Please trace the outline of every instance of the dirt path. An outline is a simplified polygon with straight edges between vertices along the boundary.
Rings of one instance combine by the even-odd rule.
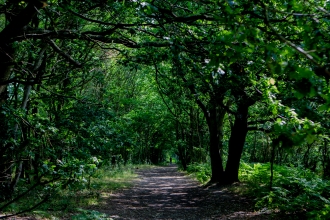
[[[121,190],[110,196],[103,208],[98,208],[97,211],[108,214],[112,219],[206,219],[268,219],[270,216],[264,213],[257,213],[253,212],[253,202],[247,198],[233,194],[224,188],[215,187],[204,188],[197,182],[177,171],[177,167],[173,165],[165,167],[158,167],[151,169],[138,169],[137,172],[139,176],[133,188]]]

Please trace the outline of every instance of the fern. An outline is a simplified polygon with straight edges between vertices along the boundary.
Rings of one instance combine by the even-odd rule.
[[[269,191],[270,164],[250,164],[242,163],[240,169],[240,179],[244,182],[248,184],[251,193],[253,193],[257,198],[256,208],[267,207],[271,209],[278,209],[284,212],[295,212],[306,211],[309,217],[314,219],[329,219],[330,211],[330,203],[329,199],[330,191],[330,181],[322,180],[320,177],[308,170],[292,167],[278,166],[274,165],[274,181],[272,189]]]

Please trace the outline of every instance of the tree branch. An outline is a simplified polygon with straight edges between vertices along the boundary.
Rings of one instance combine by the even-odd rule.
[[[199,107],[200,107],[204,114],[206,119],[209,120],[209,113],[205,105],[204,104],[199,98],[196,91],[195,90],[194,86],[191,84],[192,85],[188,85],[188,87],[192,94],[193,95],[195,96],[195,100]],[[187,80],[184,76],[181,77],[183,81],[184,82],[187,84]]]
[[[159,41],[149,41],[137,43],[128,39],[118,38],[112,38],[107,36],[108,32],[107,31],[103,32],[89,32],[89,31],[81,33],[74,30],[61,30],[57,31],[47,30],[34,30],[32,31],[27,31],[16,37],[11,39],[12,42],[17,41],[22,41],[28,39],[43,39],[47,38],[56,39],[67,39],[94,40],[105,43],[112,43],[121,44],[129,48],[141,48],[150,46],[155,47],[166,47],[172,45],[166,41],[157,42]]]
[[[47,195],[43,200],[33,206],[29,208],[14,214],[2,216],[1,215],[0,219],[3,219],[18,215],[34,210],[35,208],[39,206],[43,203],[47,201],[50,197],[50,195]]]
[[[79,68],[82,66],[79,62],[74,60],[71,56],[61,50],[55,43],[55,42],[49,39],[48,41],[47,39],[47,41],[52,48],[63,57],[69,61],[70,63]]]
[[[257,126],[253,126],[253,127],[250,126],[246,128],[248,129],[246,130],[251,131],[261,131],[265,133],[270,133],[273,131],[269,130],[266,130],[262,128],[258,128]]]
[[[36,14],[38,11],[38,9],[44,8],[44,4],[40,1],[30,1],[30,3],[20,12],[18,16],[16,16],[14,20],[9,23],[0,33],[0,37],[1,43],[2,44],[8,41],[13,37],[17,36],[25,26],[29,24],[29,23]]]

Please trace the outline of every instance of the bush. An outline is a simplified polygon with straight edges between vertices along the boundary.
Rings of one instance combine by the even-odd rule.
[[[72,219],[109,219],[102,213],[98,213],[97,211],[89,210],[84,210],[92,205],[100,204],[101,200],[112,193],[115,190],[132,186],[132,179],[138,176],[134,173],[135,167],[130,164],[124,166],[104,166],[99,169],[91,170],[94,172],[88,173],[88,180],[82,182],[83,178],[77,178],[65,187],[61,187],[63,186],[61,182],[54,182],[52,187],[40,187],[35,190],[30,192],[27,196],[17,202],[13,203],[4,210],[5,212],[14,213],[27,209],[31,207],[31,202],[32,200],[34,205],[44,198],[44,195],[51,193],[51,199],[42,204],[32,211],[27,213],[29,215],[35,215],[44,218],[65,218],[73,213],[78,213]],[[16,188],[23,191],[27,190],[22,187]],[[139,167],[146,167],[143,165],[139,165]]]
[[[211,167],[209,163],[204,163],[200,164],[198,163],[194,163],[187,166],[187,171],[189,174],[193,174],[197,179],[199,181],[202,183],[205,183],[209,181],[211,177]]]
[[[308,170],[294,167],[274,166],[274,171],[273,186],[271,191],[269,186],[270,176],[270,164],[252,164],[242,163],[240,169],[240,179],[244,182],[248,184],[249,191],[257,197],[256,207],[258,208],[267,207],[271,209],[278,209],[284,212],[288,212],[292,213],[297,212],[307,212],[308,217],[315,219],[330,219],[330,203],[329,199],[330,193],[330,181],[322,180],[320,177]]]
[[[82,213],[72,216],[71,220],[105,220],[109,219],[106,214],[98,212],[99,211],[89,210],[80,209],[77,211],[79,211]]]

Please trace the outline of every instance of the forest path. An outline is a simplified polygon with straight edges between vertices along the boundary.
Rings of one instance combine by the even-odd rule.
[[[247,198],[232,193],[225,188],[216,187],[216,186],[206,188],[201,186],[198,182],[193,180],[187,176],[177,171],[177,166],[172,165],[164,167],[157,167],[149,169],[136,169],[138,176],[132,188],[124,189],[118,191],[113,194],[107,199],[102,207],[92,209],[108,214],[112,219],[268,219],[269,215],[253,212],[253,201]]]

